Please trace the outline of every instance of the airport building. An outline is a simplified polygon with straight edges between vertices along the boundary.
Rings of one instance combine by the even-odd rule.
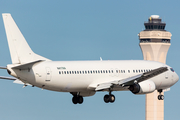
[[[139,44],[142,51],[144,60],[158,61],[164,63],[166,63],[166,58],[168,50],[171,44],[171,38],[172,34],[169,32],[165,30],[166,24],[167,23],[162,22],[162,19],[157,15],[151,15],[148,20],[149,21],[144,23],[145,29],[138,34],[140,42]],[[152,93],[146,95],[146,120],[164,120],[164,99],[158,99],[158,95],[160,94],[164,95],[164,92],[162,91],[156,91]],[[166,76],[165,79],[167,79]]]

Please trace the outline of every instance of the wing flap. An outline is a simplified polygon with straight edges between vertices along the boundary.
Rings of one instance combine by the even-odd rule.
[[[95,91],[102,91],[102,90],[110,88],[113,84],[111,83],[103,83],[105,84],[100,84],[96,87]]]

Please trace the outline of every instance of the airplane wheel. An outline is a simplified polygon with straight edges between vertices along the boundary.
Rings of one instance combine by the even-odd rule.
[[[84,103],[83,102],[83,97],[81,96],[75,96],[72,98],[72,102],[75,104],[79,103],[80,104]]]
[[[158,100],[164,100],[164,95],[158,95]]]
[[[164,100],[164,95],[161,95],[161,100]]]
[[[109,95],[109,102],[113,103],[115,100],[115,96],[113,95]]]
[[[104,102],[107,103],[109,102],[109,97],[110,99],[109,95],[105,95],[104,98]]]
[[[79,103],[78,102],[78,98],[79,97],[75,96],[72,98],[72,102],[75,104]]]
[[[78,98],[78,103],[81,104],[83,103],[83,98],[84,97],[80,96]]]

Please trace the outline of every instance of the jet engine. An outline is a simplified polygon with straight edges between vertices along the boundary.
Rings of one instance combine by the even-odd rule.
[[[154,82],[150,80],[147,80],[139,83],[135,83],[129,87],[129,89],[132,93],[137,94],[145,94],[153,92],[156,90],[156,86]]]

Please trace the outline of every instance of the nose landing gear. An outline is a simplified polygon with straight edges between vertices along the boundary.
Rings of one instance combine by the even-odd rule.
[[[158,90],[158,91],[160,95],[158,95],[158,100],[164,100],[164,95],[161,95],[161,94],[163,90],[162,89]]]

